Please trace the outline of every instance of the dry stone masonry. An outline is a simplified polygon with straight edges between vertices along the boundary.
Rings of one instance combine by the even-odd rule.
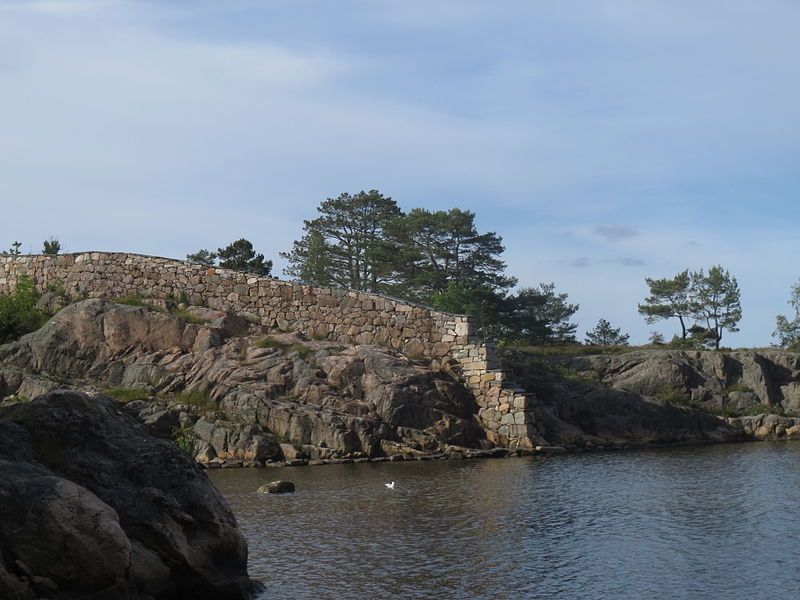
[[[490,441],[502,446],[533,447],[541,434],[533,417],[533,410],[537,402],[535,395],[508,381],[501,363],[495,354],[495,346],[489,343],[471,342],[453,350],[453,356],[461,365],[463,378],[473,391],[479,406],[479,418]]]
[[[157,302],[169,299],[184,299],[193,305],[230,310],[272,329],[298,332],[311,337],[334,340],[344,344],[378,344],[396,349],[411,357],[424,357],[441,360],[452,358],[460,365],[464,379],[474,392],[479,408],[478,416],[490,440],[500,445],[529,447],[535,444],[536,432],[532,409],[536,401],[533,396],[507,382],[492,345],[478,341],[474,333],[474,325],[469,317],[435,311],[429,308],[376,294],[311,286],[165,258],[126,253],[86,252],[60,255],[0,256],[0,295],[12,293],[21,274],[30,276],[41,292],[54,285],[62,286],[71,297],[110,298],[139,295]]]

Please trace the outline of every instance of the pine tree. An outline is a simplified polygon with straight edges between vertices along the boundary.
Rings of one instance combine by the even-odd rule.
[[[603,346],[613,346],[611,345],[627,346],[629,342],[629,334],[621,334],[621,328],[613,328],[607,319],[600,319],[594,330],[587,332],[586,337],[586,343],[590,345]]]

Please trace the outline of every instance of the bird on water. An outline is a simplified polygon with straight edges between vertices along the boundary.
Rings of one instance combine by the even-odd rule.
[[[385,483],[385,484],[388,489],[394,489],[395,482],[393,481],[389,483]]]

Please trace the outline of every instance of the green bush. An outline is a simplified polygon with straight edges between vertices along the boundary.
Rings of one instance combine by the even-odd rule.
[[[23,395],[19,395],[15,394],[7,398],[6,399],[7,402],[18,403],[22,403],[29,402],[30,400],[31,399]]]
[[[704,346],[695,339],[688,336],[686,339],[680,337],[676,335],[671,340],[668,345],[673,348],[682,349],[700,349]]]
[[[15,340],[27,333],[37,330],[46,322],[48,317],[35,307],[39,297],[31,278],[26,276],[20,276],[14,293],[8,296],[0,297],[0,344]]]
[[[181,304],[188,305],[189,303],[189,299],[185,291],[181,291],[178,293],[176,293],[174,297],[176,304]]]
[[[171,310],[170,309],[170,313],[176,316],[184,321],[189,324],[201,325],[207,323],[209,319],[206,319],[190,312],[191,311],[180,309],[175,308]]]
[[[752,392],[754,391],[751,387],[741,383],[736,383],[726,387],[725,390],[727,393],[734,392]]]
[[[47,291],[54,294],[59,297],[65,300],[69,300],[69,296],[66,290],[64,283],[58,280],[51,282],[47,285]]]
[[[142,307],[148,307],[144,301],[143,297],[136,295],[126,295],[115,298],[111,301],[117,304],[122,304],[131,306]]]
[[[692,403],[689,397],[683,392],[668,386],[664,386],[655,397],[666,404],[680,406],[691,406]]]
[[[303,344],[295,344],[289,347],[289,352],[295,352],[299,355],[301,359],[306,359],[309,355],[311,353],[311,349],[307,346]]]
[[[176,445],[188,454],[193,455],[197,441],[197,437],[192,427],[186,426],[176,426],[172,431],[172,438]]]
[[[103,395],[110,397],[121,403],[126,404],[133,401],[144,400],[148,399],[151,395],[148,390],[141,388],[115,387],[102,390]]]
[[[254,348],[271,348],[282,349],[286,348],[287,344],[275,338],[267,336],[268,337],[261,338],[254,343]]]
[[[710,412],[716,416],[721,417],[728,418],[732,418],[741,416],[740,412],[728,406],[723,406],[723,407],[712,409]]]
[[[184,391],[175,395],[174,400],[175,402],[184,404],[207,410],[215,410],[217,407],[216,401],[210,398],[206,393],[199,390],[193,390],[191,391]]]
[[[780,416],[785,416],[783,407],[779,405],[774,405],[762,404],[758,402],[754,402],[740,412],[740,416],[756,416],[762,414],[772,414]]]

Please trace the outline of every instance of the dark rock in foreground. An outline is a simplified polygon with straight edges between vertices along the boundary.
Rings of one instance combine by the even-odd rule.
[[[0,407],[0,598],[21,599],[50,598],[54,600],[85,599],[238,599],[250,597],[254,584],[247,578],[247,546],[229,507],[192,458],[170,443],[150,436],[135,419],[122,413],[112,401],[67,391],[55,391],[32,402]]]

